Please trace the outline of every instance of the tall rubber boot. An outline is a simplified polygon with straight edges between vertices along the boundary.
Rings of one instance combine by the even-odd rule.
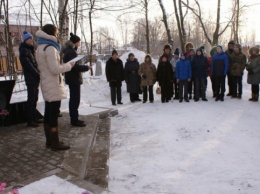
[[[49,132],[51,139],[51,150],[55,151],[58,150],[56,151],[61,150],[65,150],[70,149],[70,146],[66,145],[63,143],[59,141],[58,128],[56,127],[49,127]]]

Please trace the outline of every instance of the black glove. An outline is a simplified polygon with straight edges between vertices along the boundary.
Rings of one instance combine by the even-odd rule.
[[[148,78],[147,77],[144,73],[141,77],[144,79]]]

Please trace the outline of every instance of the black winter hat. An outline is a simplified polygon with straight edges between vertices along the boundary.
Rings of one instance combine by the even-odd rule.
[[[112,52],[112,56],[115,54],[119,55],[118,54],[118,52],[114,49]]]
[[[179,55],[179,48],[176,48],[174,52],[175,55]]]
[[[128,58],[131,58],[129,57],[134,56],[134,54],[133,53],[129,53]]]
[[[75,35],[72,33],[70,33],[70,41],[74,44],[80,41],[80,38],[76,35]]]
[[[235,41],[234,40],[230,40],[228,44],[229,46],[230,44],[233,45],[235,44]]]

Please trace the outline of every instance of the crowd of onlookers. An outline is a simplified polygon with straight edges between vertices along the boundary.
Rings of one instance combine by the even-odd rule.
[[[211,81],[213,94],[216,101],[224,101],[226,76],[227,77],[229,90],[227,96],[240,99],[242,98],[242,77],[245,69],[248,71],[247,82],[252,85],[252,97],[248,100],[253,101],[258,101],[259,95],[260,71],[260,56],[258,47],[253,47],[249,49],[249,55],[248,60],[245,54],[241,50],[241,45],[231,41],[228,44],[228,49],[224,52],[221,45],[212,48],[208,57],[203,47],[194,49],[191,43],[185,44],[186,52],[179,53],[178,47],[172,52],[171,46],[165,45],[162,56],[160,56],[157,69],[150,55],[146,55],[144,60],[140,65],[133,53],[130,53],[125,64],[118,58],[118,54],[116,50],[112,50],[112,56],[106,61],[106,77],[110,87],[111,99],[112,105],[123,104],[121,90],[122,82],[125,81],[127,86],[127,91],[130,95],[130,102],[140,101],[154,103],[154,86],[157,81],[158,85],[156,91],[161,94],[161,102],[166,103],[173,99],[178,99],[181,103],[183,100],[187,102],[193,98],[196,103],[198,100],[207,101],[206,93],[207,77],[209,76]],[[19,45],[20,59],[23,69],[28,96],[26,106],[26,115],[28,127],[37,127],[43,123],[46,140],[46,147],[55,150],[65,150],[71,148],[59,139],[59,133],[58,120],[61,100],[67,97],[65,86],[63,82],[63,75],[65,75],[65,83],[68,85],[70,94],[69,105],[70,125],[78,127],[85,127],[86,125],[79,117],[78,109],[80,104],[80,86],[83,82],[81,73],[92,69],[91,65],[82,65],[78,62],[73,60],[78,57],[77,50],[80,44],[80,38],[72,33],[70,33],[70,38],[62,49],[57,35],[59,33],[57,27],[51,24],[46,24],[34,34],[37,38],[37,46],[36,51],[33,42],[33,36],[27,32],[23,32],[23,42]],[[42,122],[35,116],[38,97],[40,84],[45,103],[44,118]],[[141,92],[143,95],[143,99],[138,98]]]
[[[160,88],[161,100],[162,103],[168,102],[173,99],[178,99],[180,103],[184,101],[188,102],[193,98],[195,102],[200,100],[204,101],[208,101],[206,95],[207,81],[207,77],[210,77],[213,95],[216,101],[224,101],[226,86],[226,78],[228,83],[228,92],[227,96],[234,98],[241,99],[243,89],[242,80],[245,68],[248,72],[247,83],[252,85],[252,95],[249,100],[254,102],[259,100],[260,67],[260,62],[259,47],[253,47],[249,49],[249,58],[243,53],[241,45],[232,40],[228,43],[228,47],[225,52],[220,44],[210,49],[210,55],[207,55],[203,46],[194,49],[192,43],[187,43],[185,47],[187,52],[178,53],[180,49],[176,48],[173,53],[170,45],[165,45],[162,56],[160,56],[157,68],[153,63],[150,55],[146,55],[144,61],[140,65],[133,53],[130,53],[124,67],[123,61],[118,58],[117,50],[113,50],[111,58],[106,63],[106,74],[111,90],[111,100],[113,105],[122,104],[122,98],[121,91],[122,81],[125,81],[127,85],[127,91],[130,95],[130,102],[141,101],[139,98],[139,93],[143,93],[143,103],[147,102],[149,92],[149,100],[152,104],[154,100],[153,87],[157,81]]]

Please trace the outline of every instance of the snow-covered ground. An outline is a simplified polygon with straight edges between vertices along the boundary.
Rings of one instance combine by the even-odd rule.
[[[225,102],[214,102],[210,86],[211,82],[208,80],[207,96],[209,101],[205,102],[201,101],[197,102],[192,101],[188,103],[175,101],[162,104],[160,100],[160,96],[155,94],[155,103],[130,103],[129,96],[126,92],[125,85],[123,85],[123,99],[124,105],[117,105],[120,114],[112,119],[111,134],[110,157],[108,162],[109,168],[109,184],[107,193],[118,194],[162,193],[173,194],[260,194],[260,156],[258,150],[260,146],[260,136],[259,123],[260,104],[248,101],[251,92],[250,85],[246,84],[246,71],[243,82],[243,95],[241,100],[225,97]],[[82,88],[80,114],[88,114],[93,107],[111,107],[109,88],[103,71],[103,76],[90,78],[88,73],[84,73],[85,80]],[[40,181],[30,187],[30,191],[21,194],[35,193],[37,187],[41,186],[45,183]],[[132,51],[142,63],[145,53],[136,50]],[[62,111],[68,110],[67,99],[62,102]],[[51,192],[56,193],[54,189],[60,186],[59,181],[53,181],[56,185]],[[120,58],[125,62],[128,52]],[[58,193],[68,193],[64,190]],[[16,95],[11,99],[15,101]],[[22,94],[16,96],[21,98]],[[76,192],[81,192],[81,188]]]

